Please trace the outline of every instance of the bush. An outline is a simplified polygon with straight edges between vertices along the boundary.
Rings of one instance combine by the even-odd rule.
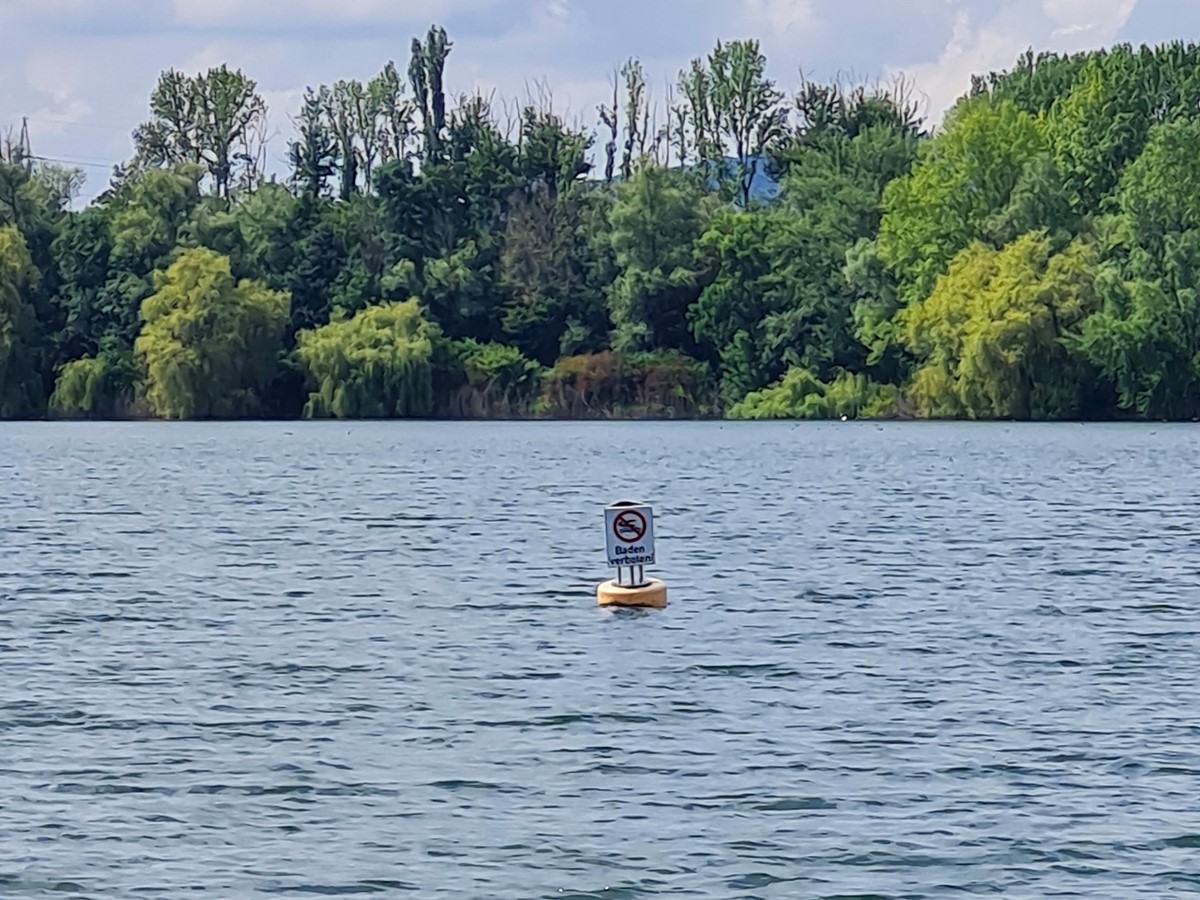
[[[749,394],[729,411],[729,418],[749,420],[791,419],[877,418],[891,414],[899,402],[899,391],[895,386],[876,384],[864,375],[841,372],[828,384],[823,383],[809,370],[794,366],[776,385]]]
[[[67,418],[91,417],[98,418],[114,418],[126,415],[131,411],[139,382],[137,368],[132,356],[127,353],[102,353],[98,356],[75,360],[66,364],[60,368],[50,403],[50,415]]]
[[[588,418],[635,417],[694,418],[709,414],[715,406],[715,393],[711,376],[705,364],[676,351],[624,354],[607,350],[602,353],[575,356],[561,360],[545,375],[537,410],[544,415],[563,418]]]
[[[537,397],[543,368],[514,347],[493,342],[482,344],[469,339],[447,343],[446,350],[454,359],[443,363],[441,374],[449,380],[450,390],[441,392],[447,396],[445,412],[452,416],[466,418],[502,418],[527,414]]]

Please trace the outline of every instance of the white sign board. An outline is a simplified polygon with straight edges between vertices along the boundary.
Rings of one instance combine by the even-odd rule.
[[[649,506],[622,501],[605,509],[605,528],[608,565],[614,567],[647,565],[655,562],[653,511]]]

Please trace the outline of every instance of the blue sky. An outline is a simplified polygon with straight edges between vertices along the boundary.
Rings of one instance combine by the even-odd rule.
[[[279,169],[304,86],[346,78],[370,78],[391,58],[406,67],[411,38],[435,22],[445,26],[455,44],[446,73],[452,93],[482,88],[504,98],[521,98],[537,80],[551,84],[558,109],[593,126],[596,104],[604,100],[611,71],[630,55],[641,58],[659,95],[690,58],[706,53],[717,39],[760,38],[779,87],[790,92],[801,75],[823,80],[844,72],[863,79],[888,78],[902,72],[914,80],[933,121],[968,87],[970,73],[1008,67],[1024,49],[1080,50],[1124,41],[1154,43],[1200,35],[1200,0],[337,0],[0,0],[0,31],[6,38],[0,65],[0,133],[29,116],[35,154],[82,163],[88,179],[81,202],[103,189],[111,165],[131,155],[130,132],[146,116],[147,100],[160,71],[174,66],[193,73],[224,61],[255,78],[270,107],[273,167]]]

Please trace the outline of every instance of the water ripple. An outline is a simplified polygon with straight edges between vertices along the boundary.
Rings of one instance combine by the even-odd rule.
[[[0,440],[7,491],[0,518],[0,895],[31,898],[398,895],[507,898],[1069,896],[1165,896],[1198,891],[1195,808],[1200,545],[1187,473],[1196,467],[1190,429],[1112,426],[589,424],[120,425],[5,425]],[[603,572],[600,506],[627,494],[652,499],[671,607],[663,613],[598,611],[591,590]]]

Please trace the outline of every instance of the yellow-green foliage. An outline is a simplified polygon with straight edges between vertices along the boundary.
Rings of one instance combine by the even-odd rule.
[[[900,393],[896,386],[877,384],[861,373],[842,372],[826,386],[825,397],[827,408],[832,418],[872,419],[892,415],[899,401]]]
[[[898,399],[898,391],[894,386],[874,384],[865,375],[842,372],[829,384],[822,383],[808,370],[794,366],[778,383],[764,390],[750,393],[729,411],[729,418],[749,420],[790,419],[871,418],[886,414]]]
[[[438,328],[425,319],[417,300],[412,300],[367,308],[348,320],[334,322],[315,330],[299,334],[297,354],[308,375],[312,390],[304,412],[307,418],[398,418],[428,416],[433,408],[432,369],[433,342]]]
[[[157,292],[142,303],[141,314],[144,324],[135,346],[136,356],[144,372],[147,402],[152,413],[162,418],[181,419],[253,415],[260,405],[260,397],[276,370],[289,303],[286,293],[271,291],[259,282],[233,280],[228,259],[204,248],[185,251],[157,281]]]
[[[124,412],[133,401],[137,372],[129,354],[102,354],[97,357],[89,357],[69,362],[60,369],[49,405],[51,413],[64,417],[117,415]]]
[[[102,390],[101,385],[106,368],[104,360],[90,357],[69,362],[62,367],[56,382],[55,389],[50,401],[51,411],[59,415],[91,414],[98,408]]]
[[[1077,410],[1080,361],[1064,346],[1097,305],[1093,286],[1096,262],[1093,249],[1078,241],[1056,255],[1045,232],[1031,232],[998,251],[977,243],[960,252],[928,298],[905,309],[900,316],[906,348],[920,361],[909,392],[921,416],[933,417],[1010,418],[1071,416]]]
[[[919,161],[910,175],[891,182],[884,193],[884,214],[877,242],[881,259],[900,276],[901,293],[906,301],[926,296],[950,261],[974,240],[982,237],[987,218],[1007,204],[1027,161],[1046,149],[1046,139],[1040,122],[1007,101],[994,106],[981,97],[954,109],[938,139],[923,145]]]
[[[27,298],[39,280],[24,238],[15,227],[0,227],[0,416],[16,416],[28,414],[42,401],[28,360],[30,335],[34,315]]]

